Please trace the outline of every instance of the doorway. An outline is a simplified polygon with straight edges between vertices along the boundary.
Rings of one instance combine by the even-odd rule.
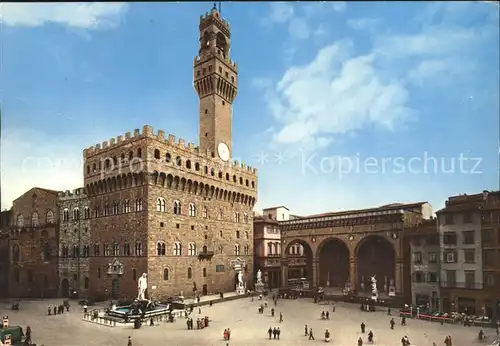
[[[204,284],[202,288],[202,294],[206,296],[207,294],[208,296],[208,285],[206,284]]]
[[[119,295],[119,280],[117,279],[113,279],[112,281],[112,285],[111,294],[113,299],[118,299]]]
[[[68,279],[63,279],[61,283],[61,296],[64,298],[68,298],[69,296],[69,283]]]

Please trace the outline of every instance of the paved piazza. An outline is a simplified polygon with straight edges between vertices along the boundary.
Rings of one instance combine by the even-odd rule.
[[[465,346],[480,345],[476,340],[479,329],[475,327],[468,328],[458,325],[443,325],[422,321],[408,320],[408,327],[399,327],[399,318],[395,318],[397,324],[393,332],[389,327],[389,319],[385,312],[361,312],[357,306],[346,304],[337,304],[335,313],[331,313],[330,321],[323,321],[319,318],[322,310],[332,309],[331,305],[315,305],[309,299],[297,300],[280,300],[276,309],[276,317],[270,317],[270,306],[262,316],[257,310],[260,301],[251,302],[250,297],[238,300],[202,307],[202,315],[208,315],[213,321],[209,327],[202,330],[186,330],[185,319],[179,319],[174,323],[162,323],[157,327],[144,326],[137,331],[130,327],[108,327],[82,321],[81,307],[72,306],[73,310],[62,315],[47,316],[47,307],[60,304],[62,300],[21,301],[21,308],[19,312],[10,311],[10,305],[4,302],[1,306],[1,315],[9,315],[11,325],[19,324],[25,328],[28,324],[32,326],[33,339],[38,345],[53,346],[127,345],[127,337],[132,336],[133,346],[178,345],[198,345],[202,346],[217,345],[226,346],[222,338],[223,330],[228,327],[232,330],[230,346],[255,346],[279,343],[286,345],[307,345],[324,344],[324,331],[328,328],[332,334],[332,345],[357,346],[357,338],[361,335],[359,324],[364,321],[368,330],[373,330],[375,337],[375,345],[401,345],[400,340],[404,335],[408,335],[412,345],[432,346],[433,342],[441,346],[446,335],[451,333],[454,346]],[[266,332],[268,327],[279,326],[282,331],[280,341],[268,340]],[[310,341],[304,335],[304,323],[313,328],[316,341]],[[486,329],[490,341],[486,344],[491,344],[494,330]],[[284,322],[279,324],[279,312],[283,312]]]

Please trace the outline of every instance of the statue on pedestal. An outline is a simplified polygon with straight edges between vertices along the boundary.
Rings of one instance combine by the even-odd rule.
[[[243,272],[240,270],[238,274],[238,281],[239,287],[244,287],[243,278]]]
[[[371,281],[372,295],[372,299],[376,301],[378,298],[378,291],[377,284],[376,275],[375,275],[371,277]]]
[[[261,283],[262,281],[262,273],[260,269],[257,271],[257,283]]]
[[[145,273],[144,272],[140,278],[139,277],[138,284],[138,295],[137,299],[140,300],[146,300],[145,296],[145,292],[147,289],[147,274]]]

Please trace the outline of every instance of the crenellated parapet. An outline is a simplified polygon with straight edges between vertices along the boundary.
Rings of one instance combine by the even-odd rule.
[[[142,139],[150,139],[161,142],[172,148],[180,150],[190,154],[189,156],[195,156],[207,160],[213,160],[212,152],[209,150],[204,151],[200,150],[198,146],[191,142],[187,142],[182,138],[178,138],[172,134],[166,134],[164,130],[159,130],[155,134],[153,127],[149,125],[144,125],[142,131],[136,129],[132,132],[128,132],[125,134],[109,140],[83,150],[84,159],[87,160],[112,150],[132,143]],[[229,163],[233,171],[237,171],[248,175],[257,176],[257,169],[246,165],[245,163],[235,160]]]
[[[219,29],[225,33],[229,38],[230,34],[230,23],[220,15],[216,8],[213,8],[210,12],[206,12],[204,15],[200,15],[200,19],[199,26],[200,31],[209,26],[215,23]]]
[[[87,198],[86,191],[84,187],[82,187],[75,189],[71,190],[61,191],[58,192],[58,199],[62,200],[63,199],[68,199],[83,198]]]
[[[232,68],[236,72],[238,69],[238,64],[228,57],[223,57],[223,56],[219,54],[219,59],[223,60],[226,64]],[[200,61],[204,60],[208,60],[212,58],[213,57],[209,56],[203,59],[201,57],[197,56],[195,56],[193,61],[194,65],[198,64]]]

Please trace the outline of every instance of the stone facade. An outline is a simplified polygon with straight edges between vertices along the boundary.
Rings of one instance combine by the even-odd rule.
[[[440,298],[439,294],[440,290],[439,284],[440,270],[440,253],[439,236],[436,218],[426,220],[415,227],[415,230],[410,234],[411,260],[411,281],[412,305],[420,305],[428,306],[434,311],[440,311]]]
[[[263,281],[269,288],[277,288],[281,287],[281,275],[280,271],[281,261],[281,236],[278,221],[269,218],[265,216],[254,217],[254,261],[255,271],[261,269]]]
[[[144,126],[142,132],[138,130],[84,150],[85,169],[84,182],[91,212],[89,223],[91,247],[90,270],[90,289],[92,294],[131,297],[137,295],[137,278],[145,272],[148,276],[148,293],[156,298],[180,294],[191,295],[195,286],[199,294],[234,291],[238,274],[231,269],[233,261],[239,259],[245,261],[247,285],[253,285],[253,209],[257,196],[257,170],[237,161],[225,160],[218,151],[218,143],[226,143],[231,153],[231,132],[232,102],[235,96],[236,66],[228,58],[229,40],[228,24],[214,10],[200,19],[200,35],[209,34],[211,43],[225,51],[200,49],[200,56],[195,59],[195,85],[200,98],[200,147],[159,131],[155,134],[151,126]],[[203,79],[205,73],[217,79]],[[219,66],[224,72],[216,76],[213,72],[220,73]],[[231,70],[231,74],[224,74],[226,68]],[[223,41],[220,35],[221,31],[225,36]],[[203,47],[208,45],[202,40]]]
[[[500,268],[498,268],[500,253],[495,245],[495,231],[499,232],[500,206],[499,192],[485,192],[478,194],[453,196],[447,200],[445,208],[437,212],[439,223],[439,228],[441,251],[441,289],[442,307],[444,311],[455,311],[471,313],[480,315],[485,313],[496,317],[500,316],[499,284],[495,282],[500,279]]]
[[[89,257],[91,253],[90,242],[90,210],[88,198],[83,188],[79,188],[72,191],[59,192],[58,197],[60,228],[59,237],[59,264],[58,264],[60,284],[60,295],[63,297],[76,294],[81,297],[87,296],[89,288]]]
[[[17,297],[56,297],[58,293],[58,254],[57,191],[35,187],[16,199],[11,210],[13,218],[9,235],[10,262],[9,271],[9,295]]]
[[[308,284],[312,287],[329,287],[341,290],[348,289],[353,293],[370,295],[369,280],[371,276],[376,275],[378,282],[380,297],[387,296],[392,281],[396,295],[402,297],[410,293],[405,291],[404,280],[406,273],[403,258],[406,253],[403,241],[404,231],[432,214],[432,208],[426,201],[421,203],[403,204],[398,203],[370,209],[348,211],[315,215],[280,222],[282,241],[282,282],[286,287],[289,282],[289,272],[301,270]],[[302,254],[292,254],[292,247],[304,250]]]

